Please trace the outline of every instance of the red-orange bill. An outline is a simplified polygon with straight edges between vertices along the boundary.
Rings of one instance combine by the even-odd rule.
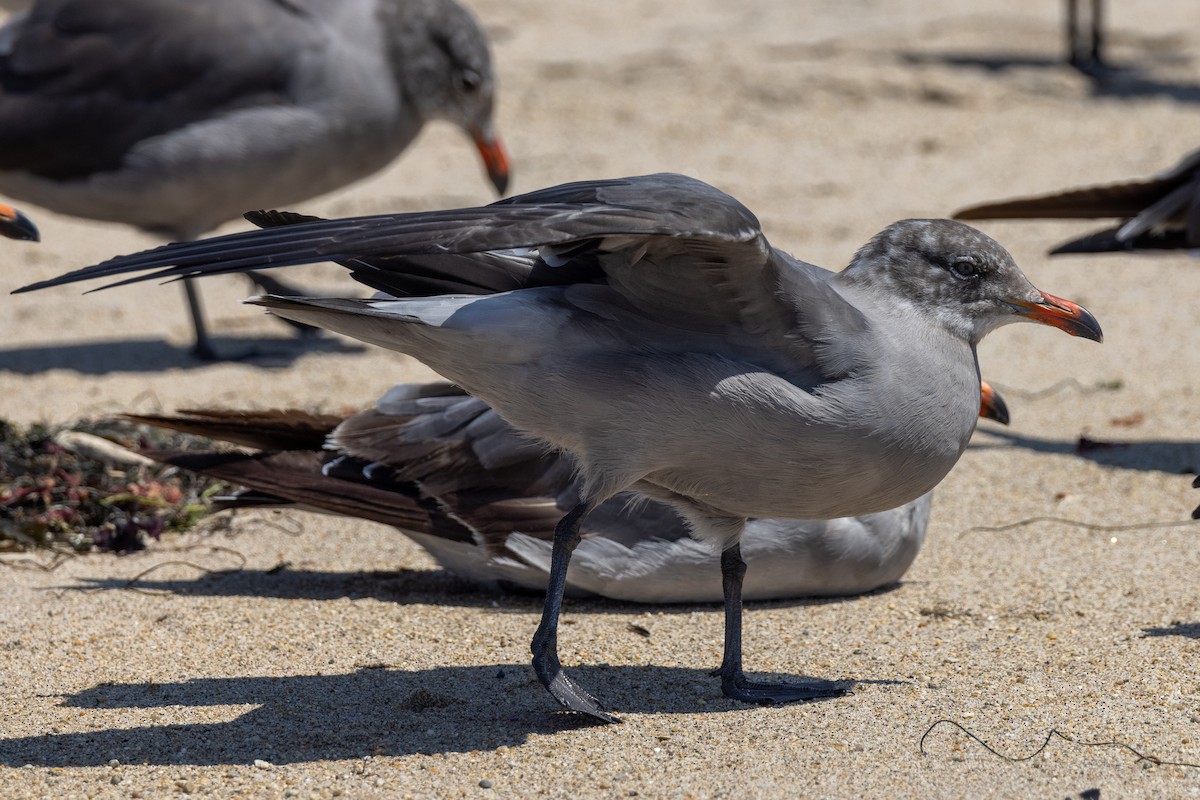
[[[1100,342],[1103,338],[1102,330],[1096,318],[1084,308],[1068,300],[1042,292],[1042,302],[1014,301],[1012,305],[1020,315],[1037,322],[1058,328],[1071,335],[1085,338]]]
[[[474,136],[474,140],[483,161],[489,177],[499,194],[505,194],[509,181],[510,167],[508,155],[499,136],[493,133],[479,133]]]
[[[1008,425],[1010,421],[1010,416],[1005,402],[1001,396],[986,380],[981,380],[981,403],[980,416],[997,422],[1004,425]]]
[[[39,241],[40,237],[38,230],[32,221],[24,214],[11,206],[0,204],[0,235],[13,239],[35,241]]]

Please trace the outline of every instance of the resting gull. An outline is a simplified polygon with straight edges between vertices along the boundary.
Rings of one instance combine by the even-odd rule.
[[[577,476],[565,454],[546,451],[511,428],[486,404],[448,383],[402,384],[389,390],[372,408],[344,417],[295,410],[190,409],[171,415],[126,415],[134,421],[179,430],[248,448],[253,451],[146,451],[154,459],[247,488],[217,499],[221,508],[297,507],[390,524],[422,546],[444,568],[464,578],[495,587],[544,593],[548,581],[553,527],[578,496]],[[757,600],[859,594],[896,582],[912,563],[923,541],[931,504],[931,492],[897,508],[864,516],[826,520],[749,519],[740,546],[748,567],[742,598]],[[567,573],[566,594],[645,603],[713,602],[723,598],[713,550],[689,537],[686,523],[667,504],[617,497],[605,502],[583,521],[580,540]],[[984,381],[980,415],[1007,425],[1009,412],[1000,396]]]

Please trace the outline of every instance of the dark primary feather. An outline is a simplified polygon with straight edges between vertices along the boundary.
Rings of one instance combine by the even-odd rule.
[[[118,167],[128,150],[138,142],[232,108],[281,102],[290,77],[279,49],[311,36],[306,26],[294,24],[302,12],[289,3],[239,0],[124,0],[119,4],[93,0],[40,0],[0,44],[0,170],[20,170],[56,180],[78,179]],[[288,34],[263,39],[247,32],[267,29]]]
[[[1051,250],[1052,254],[1147,250],[1191,249],[1200,246],[1200,150],[1188,154],[1175,166],[1150,178],[1090,186],[1037,196],[977,205],[956,212],[954,218],[965,220],[998,219],[1083,219],[1116,218],[1124,220],[1122,224],[1062,243]]]
[[[1059,218],[1064,219],[1088,219],[1135,216],[1180,182],[1152,180],[1086,187],[1043,195],[972,206],[955,212],[953,218],[962,220]]]
[[[529,285],[533,281],[532,274],[540,262],[535,251],[526,250],[459,254],[447,253],[431,256],[376,256],[369,259],[347,259],[336,262],[350,270],[354,279],[375,289],[398,297],[446,294],[487,294],[513,290]],[[320,217],[280,211],[255,211],[244,214],[247,220],[262,228],[268,228],[322,221]],[[562,270],[554,278],[561,281],[573,274],[570,270]],[[394,273],[402,273],[402,280],[397,280]]]

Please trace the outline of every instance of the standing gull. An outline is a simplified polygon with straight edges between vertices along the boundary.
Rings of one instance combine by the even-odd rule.
[[[372,408],[344,418],[295,410],[246,411],[218,409],[182,411],[173,415],[126,415],[130,419],[252,448],[253,452],[146,451],[157,460],[248,488],[218,501],[223,508],[293,506],[390,524],[425,548],[445,569],[480,583],[543,593],[548,581],[554,526],[578,498],[578,477],[565,453],[549,452],[513,429],[484,403],[450,384],[402,384],[388,391]],[[858,594],[898,581],[913,561],[923,541],[931,504],[931,492],[909,503],[875,514],[829,520],[750,519],[742,536],[741,550],[748,567],[743,590],[745,600]],[[603,503],[581,523],[581,539],[566,576],[566,594],[648,603],[707,602],[723,598],[712,550],[689,537],[686,522],[665,504],[619,496]],[[1007,424],[1009,414],[1001,397],[983,382],[981,416]]]
[[[1088,186],[1040,195],[977,205],[955,212],[955,218],[965,220],[1004,219],[1088,219],[1111,218],[1121,219],[1121,223],[1063,243],[1051,250],[1051,254],[1092,253],[1096,252],[1193,250],[1200,249],[1200,149],[1188,154],[1173,167],[1148,178]]]
[[[503,194],[508,180],[508,158],[492,125],[493,75],[486,40],[473,16],[454,0],[40,0],[0,29],[0,192],[58,212],[86,218],[125,223],[177,241],[191,240],[253,208],[301,202],[373,174],[398,156],[429,120],[444,119],[462,128],[474,140],[496,190]],[[214,359],[195,288],[185,283],[196,334],[195,354]]]
[[[741,535],[749,518],[826,519],[877,512],[909,502],[933,488],[958,461],[974,429],[981,401],[975,346],[993,328],[1025,318],[1099,341],[1100,326],[1085,309],[1035,289],[1000,245],[967,225],[947,220],[907,220],[892,224],[860,249],[848,268],[836,274],[797,260],[769,245],[756,217],[735,199],[700,181],[676,174],[564,184],[478,208],[307,222],[165,247],[92,266],[19,291],[135,273],[121,283],[166,277],[189,277],[332,260],[348,263],[354,277],[394,297],[368,300],[262,297],[250,300],[278,314],[413,355],[495,409],[511,426],[571,455],[581,477],[578,501],[556,526],[545,609],[531,647],[535,672],[560,704],[610,722],[616,719],[562,670],[557,651],[557,628],[567,571],[583,518],[605,501],[629,489],[672,506],[688,523],[693,536],[720,546],[726,621],[725,654],[719,673],[725,695],[746,702],[779,703],[842,694],[846,686],[836,682],[774,684],[750,681],[742,670]],[[495,294],[454,294],[462,276],[493,283]]]

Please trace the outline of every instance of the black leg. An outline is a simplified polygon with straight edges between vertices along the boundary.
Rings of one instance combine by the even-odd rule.
[[[195,343],[191,353],[198,358],[208,361],[219,360],[207,332],[201,303],[198,290],[192,279],[183,279],[183,285],[195,332]]]
[[[195,342],[192,349],[192,354],[199,359],[207,361],[229,360],[238,361],[270,355],[255,348],[245,352],[222,356],[218,354],[208,333],[199,291],[194,279],[183,279],[183,285],[188,306],[192,318],[195,334]],[[289,296],[303,296],[303,292],[297,292],[289,286],[252,270],[248,274],[251,279],[268,293]],[[319,335],[319,329],[305,324],[277,318],[296,330],[301,337],[310,338]]]
[[[1068,56],[1069,64],[1084,73],[1094,76],[1106,69],[1103,59],[1103,0],[1090,0],[1088,11],[1090,18],[1087,22],[1090,29],[1086,36],[1080,18],[1080,0],[1067,0],[1066,12],[1067,16],[1066,25]]]
[[[1079,66],[1078,38],[1078,0],[1066,0],[1066,43],[1069,63],[1073,66]]]
[[[746,565],[740,554],[740,545],[736,542],[721,553],[721,564],[725,610],[725,652],[719,674],[725,696],[744,702],[770,705],[845,695],[852,687],[852,683],[845,681],[815,681],[795,684],[754,682],[747,679],[742,669],[742,588]]]
[[[580,524],[591,507],[586,503],[580,503],[562,518],[555,529],[550,575],[542,618],[531,645],[533,667],[541,682],[560,704],[572,710],[584,713],[606,722],[619,722],[618,718],[606,712],[596,699],[580,687],[563,671],[557,652],[557,629],[565,588],[567,571],[572,553],[580,540]]]

